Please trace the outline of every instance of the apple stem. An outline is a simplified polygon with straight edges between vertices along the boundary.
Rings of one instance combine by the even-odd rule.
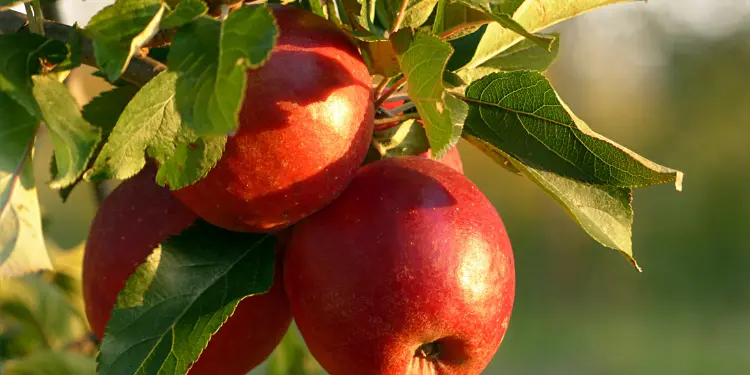
[[[382,94],[377,99],[374,104],[376,108],[380,107],[385,101],[399,89],[402,85],[406,83],[406,77],[403,77],[391,86],[384,90]]]
[[[374,89],[373,92],[373,97],[375,98],[379,98],[386,86],[389,80],[385,77],[383,77],[383,78]]]

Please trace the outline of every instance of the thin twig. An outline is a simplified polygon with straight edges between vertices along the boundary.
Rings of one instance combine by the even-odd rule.
[[[375,102],[375,107],[377,108],[381,106],[383,102],[387,99],[403,85],[406,81],[406,77],[402,77],[402,78],[398,80],[398,81],[388,88],[380,95]]]
[[[408,5],[408,0],[403,0],[398,14],[396,20],[395,20],[391,31],[390,34],[394,33],[399,29],[402,22],[405,17],[406,9]]]
[[[400,122],[411,119],[419,119],[420,117],[418,113],[406,113],[408,114],[403,114],[395,116],[384,118],[374,119],[374,126],[389,124],[395,122],[397,123]]]
[[[397,114],[403,113],[405,111],[413,108],[416,106],[415,103],[410,101],[390,110],[392,113]]]
[[[167,70],[165,65],[151,58],[143,56],[134,56],[125,72],[121,76],[122,79],[135,85],[142,86],[162,71]],[[18,32],[23,27],[27,24],[27,18],[24,14],[10,10],[0,12],[0,34],[9,34]],[[44,29],[48,38],[68,42],[71,36],[72,27],[60,23],[44,20]],[[86,65],[97,67],[96,61],[94,55],[92,42],[84,37],[81,47],[81,62]]]
[[[384,101],[384,103],[392,102],[405,101],[409,98],[408,94],[399,92],[395,92],[397,93],[392,94],[389,98]]]
[[[379,98],[386,86],[388,82],[388,78],[387,77],[383,77],[383,78],[379,84],[374,88],[373,93],[373,97],[375,98]]]
[[[385,115],[387,117],[392,117],[396,115],[397,114],[390,111],[390,110],[382,106],[378,108],[379,113],[381,113]]]

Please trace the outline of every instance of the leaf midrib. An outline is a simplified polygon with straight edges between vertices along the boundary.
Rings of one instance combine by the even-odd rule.
[[[172,321],[179,322],[194,304],[196,300],[200,298],[204,293],[220,279],[225,277],[236,265],[239,262],[244,259],[246,255],[268,239],[270,235],[265,235],[260,239],[251,247],[244,251],[242,255],[238,257],[226,267],[226,272],[224,272],[212,279],[210,283],[205,283],[206,287],[201,289],[199,293],[194,293],[191,303]],[[169,330],[159,335],[159,338],[145,357],[135,372],[136,373],[140,372],[148,359],[153,355],[154,351],[162,341],[166,335],[170,332],[174,335],[174,324],[171,324]],[[119,359],[124,358],[124,354],[134,347],[132,346],[124,351],[112,364],[109,368],[116,368],[115,365]],[[174,352],[174,345],[172,345],[172,349],[170,349],[169,356]],[[163,361],[159,368],[160,372],[166,361]]]
[[[577,132],[586,135],[582,130],[574,126],[538,115],[535,113],[528,112],[504,106],[498,103],[487,102],[483,100],[460,96],[460,99],[469,102],[495,107],[505,111],[513,113],[516,115],[519,122],[524,128],[526,132],[549,150],[585,175],[594,180],[602,180],[583,170],[572,161],[561,155],[555,150],[551,148],[534,134],[530,132],[520,116],[522,115],[534,118],[539,120],[568,128],[584,148],[592,155],[606,165],[628,175],[635,177],[639,177],[639,175],[613,165],[605,160],[597,153],[590,149],[586,143],[582,140]],[[504,95],[500,100],[501,101],[513,94],[519,91],[532,88],[534,86],[525,86],[516,89]],[[616,179],[622,184],[621,187],[625,187],[629,186],[620,178]],[[486,127],[499,136],[501,136],[490,126]],[[480,95],[484,94],[484,91],[489,89],[490,85],[487,86]],[[606,142],[613,147],[618,148],[616,145]],[[482,115],[483,123],[488,123]],[[558,107],[563,107],[560,105],[552,105]],[[535,85],[543,81],[538,81]],[[541,108],[548,105],[544,104]]]

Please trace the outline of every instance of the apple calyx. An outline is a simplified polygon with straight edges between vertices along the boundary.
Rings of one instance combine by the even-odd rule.
[[[431,342],[422,344],[416,349],[415,353],[415,357],[424,359],[428,361],[434,361],[438,359],[440,355],[441,350],[441,346],[439,340]]]

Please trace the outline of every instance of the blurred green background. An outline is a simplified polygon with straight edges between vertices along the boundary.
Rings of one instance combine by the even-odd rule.
[[[595,130],[661,164],[680,169],[686,173],[684,193],[677,193],[671,185],[635,190],[634,252],[645,272],[638,274],[617,252],[602,247],[586,235],[558,205],[528,180],[512,175],[466,144],[460,146],[467,173],[495,204],[505,222],[514,245],[518,284],[514,315],[504,343],[485,375],[629,375],[634,374],[737,375],[750,373],[750,255],[748,237],[750,222],[750,177],[750,27],[750,0],[655,0],[650,2],[618,5],[601,9],[553,27],[563,35],[559,58],[548,74],[564,101]],[[39,188],[46,228],[59,267],[74,279],[28,278],[14,285],[4,281],[0,288],[0,359],[16,353],[37,353],[46,346],[38,343],[39,332],[23,332],[16,301],[31,300],[29,309],[52,350],[92,351],[76,342],[56,342],[56,336],[84,335],[75,280],[80,272],[80,249],[95,210],[95,192],[90,186],[77,188],[68,204],[63,205],[49,189]],[[65,23],[85,22],[91,14],[109,2],[64,0],[60,17]],[[57,284],[53,297],[72,301],[74,308],[66,316],[33,298],[34,290]],[[74,74],[69,86],[84,101],[106,86]],[[283,368],[293,354],[293,336],[274,365],[279,374],[301,371]],[[47,154],[42,150],[37,159],[39,176],[46,179]],[[28,336],[20,347],[13,337]]]

